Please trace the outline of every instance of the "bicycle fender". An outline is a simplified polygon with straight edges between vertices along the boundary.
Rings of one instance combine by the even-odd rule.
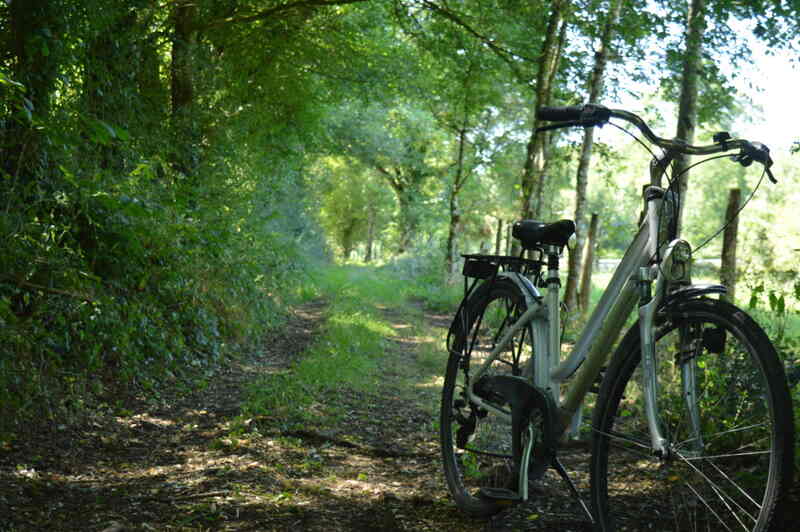
[[[659,310],[666,309],[687,300],[695,299],[712,294],[724,294],[728,291],[725,286],[718,284],[693,284],[678,289],[671,292],[664,297]]]
[[[539,303],[542,297],[541,295],[532,282],[528,278],[521,274],[516,272],[501,272],[496,276],[510,279],[515,284],[519,287],[525,298],[527,306],[530,307],[535,303]]]

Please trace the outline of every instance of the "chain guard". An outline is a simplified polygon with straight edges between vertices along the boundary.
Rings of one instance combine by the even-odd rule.
[[[550,394],[531,384],[522,377],[502,375],[487,378],[483,387],[500,396],[511,406],[512,416],[512,449],[515,466],[518,471],[522,458],[523,444],[522,437],[529,423],[535,422],[538,426],[535,431],[539,436],[535,444],[528,468],[530,479],[538,479],[555,460],[557,447],[557,406]]]

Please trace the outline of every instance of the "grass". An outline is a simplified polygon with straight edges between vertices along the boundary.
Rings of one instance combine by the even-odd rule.
[[[242,411],[245,416],[265,416],[285,418],[289,424],[306,422],[322,416],[334,414],[335,407],[317,401],[327,393],[345,387],[355,391],[373,389],[376,384],[376,373],[380,368],[386,350],[385,341],[397,334],[385,316],[386,311],[403,307],[407,292],[405,283],[381,274],[373,268],[343,266],[326,268],[315,275],[313,287],[305,287],[305,300],[312,294],[329,302],[326,312],[325,323],[313,343],[293,366],[282,372],[268,375],[257,380],[250,386]]]

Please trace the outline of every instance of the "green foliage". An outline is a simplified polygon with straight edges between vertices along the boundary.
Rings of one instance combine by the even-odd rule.
[[[110,402],[134,393],[157,399],[162,386],[189,387],[208,378],[225,359],[256,343],[281,322],[285,301],[295,296],[309,261],[325,257],[325,243],[306,210],[302,151],[295,149],[301,133],[284,118],[267,127],[242,110],[241,87],[247,80],[232,81],[209,40],[202,35],[188,53],[196,74],[189,104],[194,108],[188,122],[169,107],[171,59],[166,38],[175,19],[165,6],[135,6],[127,2],[100,3],[86,0],[66,6],[49,2],[23,13],[13,6],[0,5],[0,27],[19,39],[1,41],[0,86],[0,167],[0,343],[0,431],[14,431],[34,415],[62,419],[94,401]],[[32,56],[39,57],[38,72],[29,70]],[[308,135],[312,121],[301,130]]]
[[[792,364],[800,363],[800,279],[797,272],[772,272],[771,275],[750,276],[745,279],[750,293],[747,308],[756,314],[784,360]]]
[[[497,219],[514,220],[519,210],[519,179],[530,131],[532,89],[550,4],[546,2],[395,3],[391,2],[184,2],[31,0],[0,3],[0,178],[0,421],[13,428],[38,411],[54,417],[83,401],[103,400],[122,390],[155,396],[160,387],[206,378],[226,357],[259,340],[279,322],[288,301],[317,297],[331,281],[307,282],[309,265],[329,258],[328,246],[341,257],[366,257],[369,244],[412,283],[414,292],[437,308],[454,307],[458,290],[440,289],[445,246],[450,228],[457,235],[456,253],[492,249]],[[614,58],[641,78],[661,76],[665,57],[669,79],[680,59],[675,7],[626,2]],[[751,17],[761,35],[787,34],[787,8],[734,6],[714,3],[708,39],[719,39],[718,51],[704,58],[701,114],[726,127],[719,111],[733,109],[729,86],[718,67],[721,53],[747,57],[727,24],[727,16]],[[605,148],[599,175],[609,190],[594,193],[593,206],[602,214],[605,251],[619,249],[639,211],[639,162]],[[571,103],[581,99],[605,2],[578,2],[568,15],[570,32],[556,84],[555,100]],[[758,219],[748,221],[754,268],[787,272],[796,256],[774,243],[792,237],[792,193],[760,203]],[[571,217],[574,138],[565,135],[552,143],[542,212],[549,218]],[[707,231],[721,199],[715,192],[721,180],[742,177],[726,168],[697,183],[698,201],[688,225]],[[373,318],[350,309],[337,328],[360,333],[368,351]],[[396,297],[399,287],[383,290],[347,294],[348,298]],[[654,61],[646,56],[645,38],[657,39],[665,54]],[[344,357],[341,380],[368,367]],[[772,312],[792,309],[793,302],[775,292]],[[774,229],[778,220],[789,220],[784,235]]]
[[[343,259],[348,260],[358,244],[363,243],[367,247],[375,248],[385,232],[395,206],[389,187],[374,170],[355,164],[350,164],[341,158],[328,158],[322,159],[308,172],[308,178],[316,187],[319,197],[319,220]],[[372,252],[370,259],[375,258]]]
[[[769,275],[748,276],[746,280],[750,294],[747,309],[757,320],[764,329],[776,348],[783,361],[793,400],[795,420],[799,419],[800,413],[800,280],[795,272],[773,273]],[[800,451],[795,445],[795,464],[800,466]]]

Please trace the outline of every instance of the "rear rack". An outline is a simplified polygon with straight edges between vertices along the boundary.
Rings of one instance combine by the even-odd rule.
[[[465,260],[462,272],[465,278],[466,284],[466,278],[487,279],[494,278],[498,272],[512,271],[517,272],[530,277],[534,277],[538,282],[542,272],[542,268],[546,263],[541,260],[529,259],[521,257],[494,255],[472,254],[462,254]]]

